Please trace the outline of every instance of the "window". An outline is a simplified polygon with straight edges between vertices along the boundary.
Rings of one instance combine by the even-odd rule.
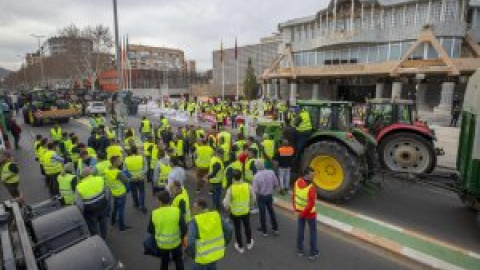
[[[431,10],[431,21],[434,22],[440,21],[441,15],[442,5],[442,1],[432,1]]]
[[[480,8],[476,8],[475,10],[474,8],[473,15],[473,26],[476,27],[480,27]]]
[[[357,63],[359,62],[358,57],[359,59],[359,48],[357,47],[352,47],[350,50],[350,63]]]
[[[452,52],[451,56],[452,58],[456,58],[460,57],[461,53],[462,40],[460,39],[454,39],[453,51]]]
[[[421,43],[410,56],[409,59],[416,60],[420,60],[424,59],[424,55],[425,49],[426,44],[425,43]]]
[[[368,49],[368,47],[359,47],[358,50],[358,63],[367,63]]]
[[[384,27],[385,29],[389,29],[392,28],[392,14],[393,10],[391,9],[385,9],[384,14],[384,19],[383,17],[384,23]]]
[[[378,53],[377,46],[370,46],[368,49],[368,63],[374,63],[378,62]]]
[[[383,62],[388,61],[388,45],[379,45],[378,50],[379,50],[378,59],[379,62]]]
[[[373,104],[370,106],[370,110],[368,114],[367,120],[368,126],[372,127],[372,130],[374,134],[378,134],[377,133],[383,126],[390,125],[392,121],[392,105],[390,104]]]
[[[351,116],[351,110],[349,106],[347,105],[341,105],[337,107],[336,108],[338,112],[337,127],[338,130],[346,131],[350,130]]]
[[[410,112],[410,106],[407,104],[399,104],[397,107],[397,114],[398,122],[408,124],[412,124],[412,121]]]
[[[428,16],[428,2],[424,2],[426,3],[420,3],[419,2],[418,7],[417,24],[422,24],[426,23]]]
[[[332,125],[332,118],[333,116],[331,107],[320,107],[318,118],[316,119],[315,123],[318,123],[317,128],[320,129],[327,130],[325,129],[330,129]]]
[[[303,106],[302,109],[303,111],[303,109],[307,111],[309,113],[314,130],[317,129],[318,129],[319,125],[318,126],[319,120],[319,107],[317,106]]]
[[[445,21],[454,21],[457,16],[458,12],[459,2],[458,0],[446,0],[445,11]]]
[[[402,55],[401,54],[401,44],[399,43],[391,43],[390,46],[390,51],[389,60],[396,61],[400,59]]]
[[[392,27],[398,27],[402,25],[403,23],[403,9],[399,8],[394,8],[393,11]]]
[[[406,9],[405,16],[405,26],[414,25],[415,21],[415,5],[408,5]]]
[[[294,56],[294,60],[295,66],[301,66],[301,53],[295,53]]]
[[[425,44],[427,47],[428,52],[427,53],[427,59],[438,59],[439,57],[437,52],[429,42],[427,46],[427,44]]]
[[[322,66],[324,65],[325,57],[325,53],[322,51],[318,51],[316,57],[317,55],[317,60],[316,65],[318,66]]]
[[[442,43],[442,44],[444,48],[448,55],[452,55],[451,54],[453,46],[453,39],[451,38],[443,38],[441,39]]]
[[[402,56],[404,56],[411,47],[412,46],[414,42],[410,41],[406,41],[408,42],[402,42]]]

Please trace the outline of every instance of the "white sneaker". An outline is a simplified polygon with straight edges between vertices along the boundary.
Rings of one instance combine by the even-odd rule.
[[[239,243],[235,243],[234,246],[237,251],[241,254],[242,254],[246,251],[245,250],[243,247],[241,249],[238,244]]]
[[[247,249],[250,250],[253,248],[254,244],[254,240],[252,239],[251,238],[251,242],[246,245]]]

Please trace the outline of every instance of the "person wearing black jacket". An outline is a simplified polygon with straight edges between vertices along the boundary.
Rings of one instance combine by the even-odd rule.
[[[96,148],[97,153],[100,152],[106,153],[106,150],[109,145],[110,147],[110,141],[107,137],[105,130],[105,126],[101,125],[100,125],[98,129],[97,150]]]

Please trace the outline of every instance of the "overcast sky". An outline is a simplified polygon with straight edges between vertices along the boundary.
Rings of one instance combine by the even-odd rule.
[[[269,35],[277,30],[278,23],[298,17],[313,15],[324,5],[327,0],[118,0],[120,34],[128,34],[130,43],[158,46],[168,46],[183,49],[187,58],[196,60],[198,69],[204,70],[212,67],[212,51],[220,47],[220,40],[223,39],[225,47],[233,47],[236,36],[240,45],[258,42],[259,38]],[[18,70],[25,53],[34,51],[37,47],[37,41],[30,34],[49,36],[55,35],[58,29],[73,23],[79,26],[102,24],[113,27],[112,0],[0,0],[0,67]]]

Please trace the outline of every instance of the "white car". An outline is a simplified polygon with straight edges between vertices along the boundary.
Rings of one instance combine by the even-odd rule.
[[[88,105],[85,111],[87,115],[88,114],[99,114],[106,115],[107,112],[105,104],[103,102],[95,101],[91,101],[93,102],[88,102]]]

